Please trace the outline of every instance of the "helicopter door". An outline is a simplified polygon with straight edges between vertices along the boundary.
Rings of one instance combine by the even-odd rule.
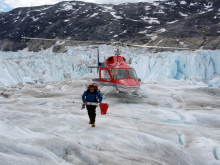
[[[113,81],[112,77],[109,70],[105,68],[100,68],[99,73],[100,82],[102,82],[106,84],[112,83]]]

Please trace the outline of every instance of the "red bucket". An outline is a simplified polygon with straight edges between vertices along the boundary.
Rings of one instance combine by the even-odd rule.
[[[106,115],[109,105],[106,103],[101,103],[99,104],[101,111],[101,115]]]

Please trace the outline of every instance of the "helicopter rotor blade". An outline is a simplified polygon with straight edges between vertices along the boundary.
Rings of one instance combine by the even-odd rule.
[[[39,38],[25,37],[21,37],[22,39],[37,40],[52,41],[65,41],[79,43],[87,43],[102,44],[108,44],[108,42],[103,42],[99,41],[101,42],[97,41],[99,42],[91,41],[79,41],[75,40],[61,39],[53,39],[43,38]]]
[[[79,41],[64,39],[51,39],[43,38],[39,38],[25,37],[20,37],[23,39],[37,40],[41,40],[50,41],[65,41],[78,42],[90,42],[88,41]]]
[[[78,43],[83,44],[81,43],[97,44],[108,44],[112,42],[106,42],[98,41],[94,42],[96,41],[78,41],[74,40],[62,39],[56,39],[40,38],[25,37],[21,37],[22,39],[37,40],[53,41],[65,41]],[[193,49],[187,48],[171,47],[166,47],[154,46],[138,45],[126,44],[126,46],[139,47],[144,48],[148,48],[163,49],[170,49],[179,50],[177,49],[182,50],[195,50]],[[115,44],[117,45],[119,43],[115,42],[117,43],[112,43]]]
[[[164,47],[156,46],[152,46],[138,45],[134,45],[128,44],[127,46],[139,47],[146,48],[150,48],[163,49],[175,49],[186,50],[190,50],[192,49],[186,48],[172,47]]]

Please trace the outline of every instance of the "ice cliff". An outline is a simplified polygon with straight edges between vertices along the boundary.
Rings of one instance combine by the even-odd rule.
[[[185,80],[189,80],[208,83],[209,86],[219,86],[220,82],[219,76],[220,74],[220,51],[216,50],[217,51],[204,51],[177,51],[173,53],[171,52],[162,52],[154,54],[148,52],[144,55],[138,56],[133,58],[131,66],[135,68],[138,75],[142,80],[143,82],[147,82],[151,80],[156,81],[162,81],[168,79]]]
[[[16,84],[20,82],[27,82],[42,83],[50,81],[57,81],[79,77],[89,73],[95,73],[97,69],[88,69],[88,65],[97,65],[97,49],[93,46],[77,46],[75,47],[67,47],[67,53],[52,53],[52,49],[45,50],[35,53],[26,51],[26,50],[15,52],[0,52],[0,85],[7,85]],[[130,48],[126,47],[121,49],[121,55],[125,57],[130,65],[135,68],[138,77],[142,79],[142,82],[157,81],[163,81],[169,79],[181,80],[182,79],[191,81],[196,84],[200,83],[204,83],[211,87],[220,87],[220,50],[215,50],[213,51],[209,50],[187,51],[164,52],[154,53],[150,52],[146,49]],[[102,61],[109,56],[114,55],[114,51],[115,47],[111,46],[107,46],[99,46],[100,54],[100,61]]]

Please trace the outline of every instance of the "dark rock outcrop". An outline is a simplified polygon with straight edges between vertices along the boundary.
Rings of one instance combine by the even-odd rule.
[[[202,47],[205,49],[219,49],[220,45],[219,41],[220,31],[220,5],[219,0],[170,0],[166,1],[156,1],[153,3],[127,3],[116,5],[98,4],[75,1],[71,1],[61,2],[54,5],[50,5],[34,7],[18,8],[6,13],[0,13],[0,50],[9,51],[14,51],[22,49],[29,46],[29,51],[38,51],[41,49],[46,49],[56,42],[48,41],[27,41],[21,40],[22,36],[30,37],[70,39],[81,41],[121,41],[129,43],[154,45],[165,46],[183,46],[195,49]],[[55,50],[64,50],[66,49],[56,47]]]

